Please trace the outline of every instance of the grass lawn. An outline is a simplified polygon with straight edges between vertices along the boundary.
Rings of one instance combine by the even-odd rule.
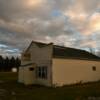
[[[40,86],[25,86],[22,84],[17,83],[17,73],[0,73],[0,100],[93,100],[95,99],[90,99],[90,98],[91,97],[95,97],[99,98],[99,99],[96,100],[100,100],[100,88],[100,82],[89,83],[85,84],[79,84],[67,86],[57,88],[53,88]],[[87,99],[85,98],[89,98],[89,99]]]

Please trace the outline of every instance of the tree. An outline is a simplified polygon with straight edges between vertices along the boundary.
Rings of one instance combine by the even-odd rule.
[[[6,57],[4,61],[3,71],[4,70],[5,71],[9,71],[10,61],[8,57]]]
[[[14,57],[13,56],[10,60],[10,68],[12,68],[16,66],[16,64],[15,66],[16,61]]]
[[[91,47],[89,47],[89,49],[90,53],[95,54],[95,50]]]
[[[21,61],[17,56],[16,60],[14,57],[8,58],[10,57],[3,58],[1,55],[0,57],[0,71],[11,71],[13,67],[14,68],[17,68],[18,70],[19,65],[20,67]]]
[[[0,71],[4,70],[3,69],[3,60],[4,60],[2,56],[0,56]]]
[[[21,60],[17,57],[16,59],[15,66],[18,68],[20,66],[21,62]]]

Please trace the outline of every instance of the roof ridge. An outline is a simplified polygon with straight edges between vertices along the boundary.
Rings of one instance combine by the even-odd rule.
[[[46,45],[53,44],[52,42],[48,43],[41,42],[37,41],[31,41],[34,43]]]

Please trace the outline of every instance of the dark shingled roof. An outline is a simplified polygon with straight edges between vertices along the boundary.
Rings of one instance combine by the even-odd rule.
[[[78,59],[91,60],[100,60],[100,57],[97,56],[84,50],[77,49],[73,48],[66,47],[54,45],[53,48],[53,57],[56,58],[65,58]]]

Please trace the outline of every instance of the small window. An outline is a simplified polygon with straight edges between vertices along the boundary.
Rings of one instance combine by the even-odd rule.
[[[35,69],[33,68],[29,68],[29,71],[33,71]]]
[[[92,69],[94,71],[96,71],[96,66],[93,66]]]

